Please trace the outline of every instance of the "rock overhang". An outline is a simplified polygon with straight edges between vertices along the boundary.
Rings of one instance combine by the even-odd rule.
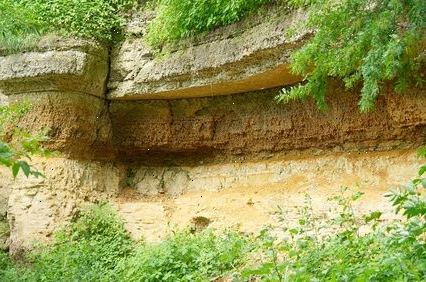
[[[150,20],[132,20],[137,24],[129,24],[132,30],[137,30],[137,34],[132,34],[121,44],[112,49],[110,79],[108,85],[108,98],[112,100],[169,99],[174,99],[235,94],[293,84],[303,78],[291,74],[289,67],[289,58],[291,53],[302,45],[306,38],[310,36],[310,32],[306,31],[300,32],[291,36],[286,36],[287,32],[295,23],[305,19],[305,14],[302,10],[282,12],[274,9],[262,16],[256,16],[230,26],[220,28],[211,33],[202,35],[167,47],[168,51],[160,56],[155,56],[155,51],[145,43],[144,34]],[[265,15],[268,19],[264,20]]]
[[[306,15],[301,10],[274,14],[273,9],[267,21],[260,19],[250,24],[243,22],[219,29],[210,34],[182,42],[165,57],[155,59],[154,52],[144,41],[144,29],[150,20],[135,21],[131,28],[139,32],[127,36],[123,42],[109,50],[91,41],[63,39],[20,54],[0,56],[0,91],[9,96],[12,102],[27,99],[34,103],[36,112],[22,121],[27,125],[52,128],[51,135],[54,149],[67,152],[73,157],[133,160],[153,157],[162,159],[169,154],[183,155],[185,159],[195,153],[204,156],[222,154],[234,156],[264,154],[293,150],[304,150],[311,147],[326,148],[343,145],[344,150],[354,149],[358,145],[364,148],[377,148],[382,143],[393,142],[419,143],[419,139],[426,135],[424,106],[426,100],[421,95],[422,89],[413,89],[407,99],[394,95],[390,89],[386,89],[386,96],[379,99],[377,112],[367,116],[357,113],[358,90],[348,91],[338,83],[331,82],[328,91],[335,93],[330,99],[330,113],[320,113],[312,102],[297,102],[286,105],[277,105],[274,100],[281,87],[299,82],[303,79],[291,74],[289,68],[290,53],[302,46],[311,33],[305,31],[292,37],[283,36],[287,29]]]

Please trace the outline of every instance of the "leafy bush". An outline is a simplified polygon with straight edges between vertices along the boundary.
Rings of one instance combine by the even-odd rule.
[[[272,1],[270,0],[160,0],[157,4],[157,16],[152,23],[149,28],[147,36],[147,41],[153,46],[157,47],[166,42],[174,41],[200,32],[212,30],[216,27],[230,24],[238,21],[249,12],[257,8],[261,5]]]
[[[136,253],[132,258],[121,263],[120,268],[119,280],[124,281],[208,281],[214,278],[220,277],[242,263],[243,256],[247,251],[247,241],[242,237],[236,233],[228,233],[221,236],[217,236],[210,232],[205,232],[198,234],[192,234],[189,232],[178,233],[157,246],[145,246],[138,249]]]
[[[126,257],[130,254],[134,246],[123,226],[122,222],[114,213],[109,206],[104,205],[100,205],[83,212],[82,216],[75,221],[72,225],[58,232],[55,236],[55,241],[52,247],[42,246],[34,253],[29,256],[28,260],[29,266],[16,266],[14,271],[8,271],[2,280],[19,281],[104,281],[114,270],[117,261]]]
[[[4,276],[5,278],[7,274],[6,273],[10,271],[14,268],[12,262],[7,253],[4,252],[0,250],[0,278],[5,281]]]
[[[313,38],[304,46],[292,55],[292,69],[295,74],[302,75],[307,79],[307,83],[285,90],[277,99],[285,102],[310,96],[314,97],[320,109],[326,109],[326,84],[329,76],[336,77],[343,80],[347,88],[351,88],[362,82],[361,96],[359,107],[363,113],[372,110],[383,85],[387,81],[393,81],[395,90],[401,92],[410,85],[424,86],[424,74],[423,70],[425,66],[424,41],[424,31],[426,27],[426,1],[410,0],[344,0],[340,1],[326,0],[293,0],[289,2],[298,7],[305,7],[308,11],[308,21],[299,28],[316,31]]]
[[[39,20],[37,16],[37,11],[34,6],[29,5],[24,7],[19,1],[7,0],[0,0],[0,48],[11,49],[12,51],[18,49],[32,41],[45,29],[43,25]]]
[[[125,21],[123,13],[137,4],[137,0],[0,0],[0,47],[8,49],[18,49],[27,42],[33,40],[39,35],[47,33],[57,33],[68,36],[75,36],[94,39],[107,43],[112,41],[116,36],[120,34]]]

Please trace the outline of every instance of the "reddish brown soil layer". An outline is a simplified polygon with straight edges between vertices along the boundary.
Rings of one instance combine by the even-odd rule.
[[[273,153],[312,148],[323,149],[335,147],[343,151],[352,150],[375,150],[397,148],[421,144],[426,138],[426,97],[418,91],[408,93],[404,96],[397,96],[390,93],[378,100],[376,111],[366,114],[360,113],[357,105],[358,95],[344,91],[336,83],[332,82],[329,89],[333,94],[329,101],[329,111],[321,113],[312,101],[303,101],[285,105],[276,103],[274,99],[281,89],[275,89],[231,96],[175,100],[133,101],[115,101],[109,106],[113,128],[113,142],[121,157],[127,159],[139,159],[168,158],[172,154],[185,157],[214,157],[218,155],[234,156],[257,155],[267,156]]]
[[[330,82],[329,110],[323,113],[319,111],[313,101],[302,101],[285,105],[276,103],[274,99],[281,89],[275,89],[235,95],[174,100],[115,101],[107,102],[99,98],[77,93],[66,93],[52,92],[28,94],[23,95],[24,99],[30,99],[33,106],[33,111],[18,123],[25,128],[30,127],[32,132],[37,132],[47,127],[50,140],[46,143],[50,149],[60,151],[72,158],[81,159],[116,159],[126,161],[143,160],[152,165],[156,162],[178,162],[179,159],[196,161],[219,160],[237,158],[263,158],[282,153],[306,150],[327,149],[334,148],[338,151],[347,151],[384,150],[419,146],[424,142],[426,134],[426,97],[421,90],[412,91],[401,97],[389,92],[378,100],[376,111],[366,114],[360,113],[357,104],[359,95],[344,91],[336,82]]]

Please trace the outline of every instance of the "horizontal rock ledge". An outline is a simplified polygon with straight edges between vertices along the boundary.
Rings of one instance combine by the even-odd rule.
[[[237,94],[267,89],[294,84],[301,81],[301,77],[293,75],[289,72],[289,67],[286,65],[281,65],[274,69],[263,72],[241,80],[228,80],[215,84],[199,86],[194,86],[186,88],[179,86],[180,82],[176,82],[175,88],[157,92],[153,91],[153,92],[148,91],[144,94],[141,94],[141,88],[138,90],[133,90],[133,83],[124,83],[119,87],[121,88],[109,93],[108,98],[112,100],[142,100],[165,99],[176,99],[193,98],[226,95]],[[115,93],[122,92],[129,93],[122,96],[115,96]]]
[[[294,84],[303,78],[291,75],[289,68],[289,59],[291,53],[301,47],[310,34],[307,30],[291,37],[285,35],[294,24],[303,20],[306,14],[302,11],[286,11],[275,10],[267,12],[267,22],[258,15],[256,19],[250,18],[230,26],[221,28],[194,41],[181,42],[179,46],[172,46],[173,50],[162,57],[155,56],[154,51],[146,44],[143,32],[129,37],[119,46],[112,50],[110,79],[108,85],[108,92],[107,97],[112,100],[174,99],[222,95],[241,93]],[[141,25],[138,31],[145,30],[149,20],[134,19]],[[249,20],[255,24],[248,24]],[[130,23],[133,29],[135,24]]]
[[[25,93],[52,92],[52,91],[82,93],[100,97],[104,97],[105,93],[105,82],[108,72],[108,59],[104,51],[99,49],[99,56],[79,50],[70,50],[54,50],[38,52],[31,52],[11,55],[0,57],[0,91],[5,95],[13,95]]]

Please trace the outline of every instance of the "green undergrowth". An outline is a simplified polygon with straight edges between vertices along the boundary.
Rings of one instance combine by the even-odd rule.
[[[54,33],[65,36],[72,36],[97,40],[103,43],[110,43],[120,37],[126,18],[126,12],[136,6],[138,1],[134,0],[0,0],[0,49],[10,50],[10,52],[18,51],[23,48],[36,42],[40,36],[50,33]]]
[[[231,24],[240,20],[250,12],[257,10],[263,5],[275,1],[271,0],[158,0],[152,5],[156,7],[157,16],[149,26],[147,36],[147,42],[154,47],[158,47],[165,43],[174,41],[194,35],[201,32],[210,31],[217,27]]]
[[[426,277],[426,202],[424,190],[426,186],[426,164],[419,169],[418,177],[403,186],[391,191],[386,195],[401,217],[391,221],[382,221],[380,210],[365,215],[355,214],[353,205],[363,194],[345,189],[331,199],[338,207],[328,216],[315,213],[312,207],[311,200],[307,195],[305,205],[300,208],[298,224],[289,227],[285,211],[278,211],[282,234],[279,238],[275,236],[277,229],[266,228],[256,237],[228,231],[220,235],[207,230],[194,234],[188,231],[177,232],[157,245],[131,241],[122,221],[108,204],[96,205],[81,213],[71,224],[56,232],[52,246],[40,246],[22,261],[12,262],[6,254],[0,252],[0,281],[223,281],[303,281],[424,281]]]
[[[87,210],[69,226],[56,233],[53,246],[49,247],[42,246],[36,251],[28,256],[24,262],[13,264],[4,253],[0,255],[0,281],[7,281],[208,281],[225,274],[243,263],[244,254],[249,250],[246,238],[233,231],[222,235],[214,235],[211,231],[206,231],[196,234],[184,231],[175,234],[157,245],[151,245],[132,241],[124,228],[123,223],[108,205],[100,205]]]

